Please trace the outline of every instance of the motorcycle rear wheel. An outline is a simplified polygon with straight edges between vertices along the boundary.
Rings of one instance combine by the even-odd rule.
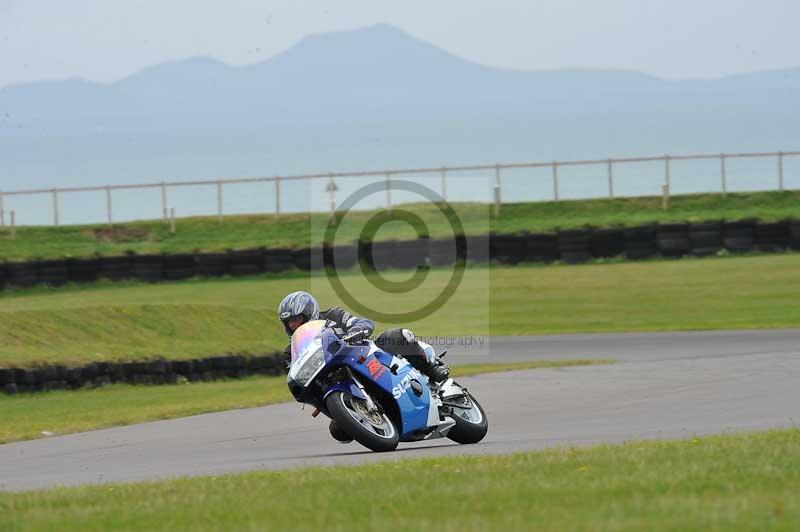
[[[463,408],[448,405],[449,413],[447,414],[455,420],[455,424],[446,435],[446,437],[460,444],[472,444],[480,442],[488,432],[488,420],[484,410],[475,398],[470,394],[465,396],[449,397],[444,400],[450,404],[464,404]]]
[[[348,393],[340,391],[335,391],[326,398],[326,405],[329,413],[341,429],[362,445],[376,452],[386,452],[395,450],[399,442],[399,433],[391,420],[385,414],[371,414],[366,411],[366,405],[364,401]]]

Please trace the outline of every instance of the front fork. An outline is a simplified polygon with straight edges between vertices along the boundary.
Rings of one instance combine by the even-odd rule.
[[[381,409],[379,409],[358,379],[353,373],[349,367],[345,367],[350,377],[357,387],[361,393],[362,397],[365,401],[370,412],[377,413],[382,413]]]

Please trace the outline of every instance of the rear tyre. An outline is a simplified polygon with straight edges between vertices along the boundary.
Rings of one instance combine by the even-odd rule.
[[[455,421],[455,425],[447,434],[447,438],[460,444],[472,444],[480,442],[488,432],[488,420],[484,411],[480,404],[469,394],[462,396],[454,396],[443,399],[450,415]]]
[[[397,447],[399,440],[399,434],[395,426],[385,413],[379,414],[369,412],[365,401],[345,392],[335,391],[326,398],[326,407],[339,429],[345,432],[362,445],[376,452],[383,452],[392,451]]]

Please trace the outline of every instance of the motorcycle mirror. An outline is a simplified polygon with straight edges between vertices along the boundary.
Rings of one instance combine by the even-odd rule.
[[[439,356],[440,359],[444,358],[446,355],[448,351],[446,350],[442,352]]]

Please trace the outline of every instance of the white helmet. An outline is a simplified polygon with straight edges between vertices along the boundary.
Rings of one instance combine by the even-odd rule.
[[[278,308],[278,317],[283,324],[287,335],[291,336],[293,331],[289,329],[288,323],[290,319],[299,316],[303,316],[306,322],[318,319],[319,315],[319,306],[315,298],[307,292],[303,291],[296,291],[287,295],[281,302]]]

